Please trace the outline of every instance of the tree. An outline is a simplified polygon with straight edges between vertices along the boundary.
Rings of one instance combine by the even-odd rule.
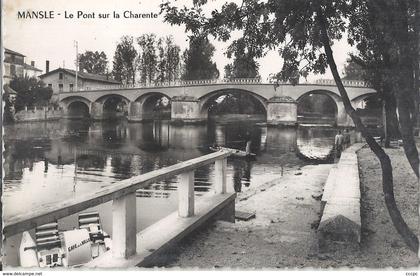
[[[390,140],[393,138],[399,138],[400,136],[397,114],[396,113],[397,108],[396,101],[391,89],[391,80],[385,72],[389,71],[389,64],[383,63],[377,54],[373,55],[369,48],[362,47],[363,51],[359,51],[358,55],[351,54],[344,69],[344,79],[349,80],[363,80],[377,91],[384,104],[386,125],[385,132],[385,147],[390,147]],[[353,37],[357,36],[354,29],[350,28],[350,40],[353,41]],[[368,38],[373,40],[373,37]]]
[[[145,34],[136,39],[141,49],[139,55],[139,66],[141,81],[143,83],[149,83],[156,82],[160,83],[169,81],[173,81],[179,77],[180,47],[174,44],[173,37],[169,36],[162,38],[158,38],[153,34]]]
[[[350,23],[349,42],[357,47],[358,52],[352,55],[352,59],[359,63],[367,72],[367,81],[381,94],[385,101],[386,116],[399,124],[399,128],[403,141],[404,150],[413,171],[419,178],[419,164],[418,151],[414,140],[413,129],[416,124],[417,115],[416,100],[416,85],[417,81],[414,77],[419,67],[419,38],[418,27],[420,23],[419,18],[419,2],[415,0],[387,1],[369,0],[363,1],[353,0],[354,11],[349,18]],[[408,231],[405,222],[396,214],[391,214],[391,218],[398,230],[412,249],[418,249],[418,239]],[[389,185],[384,188],[384,194],[393,200],[386,201],[389,212],[395,212],[396,206],[392,187]]]
[[[137,51],[134,47],[133,37],[129,36],[123,36],[120,41],[117,45],[114,55],[113,65],[113,69],[112,73],[115,79],[125,84],[135,84],[136,64]]]
[[[414,171],[418,174],[418,154],[412,134],[413,127],[416,123],[416,108],[415,81],[413,72],[418,65],[418,49],[415,28],[415,11],[419,1],[411,0],[382,2],[377,0],[362,1],[354,0],[353,5],[355,10],[350,17],[349,40],[351,44],[356,45],[358,52],[352,55],[352,59],[366,70],[366,81],[379,92],[385,100],[385,106],[388,125],[395,129],[394,125],[398,125],[398,120],[396,112],[398,107],[400,121],[405,121],[401,125],[401,134],[405,142],[404,149]],[[387,136],[396,136],[391,133]]]
[[[157,45],[158,51],[157,71],[157,75],[156,82],[160,82],[161,83],[166,81],[167,74],[166,70],[167,64],[167,60],[165,56],[165,51],[162,38],[159,38]]]
[[[157,62],[158,57],[156,53],[157,44],[156,35],[154,34],[144,34],[137,38],[137,42],[140,47],[139,60],[140,78],[142,83],[147,83],[145,82],[151,83],[155,80],[155,76],[157,72]]]
[[[185,50],[183,55],[184,59],[185,66],[185,70],[182,77],[185,80],[190,80],[213,79],[218,78],[219,72],[215,63],[211,59],[215,52],[215,48],[210,42],[206,36],[191,36],[189,42],[189,48]]]
[[[350,58],[348,60],[347,58],[347,63],[344,68],[344,75],[343,80],[362,80],[366,79],[364,70],[361,65],[360,65]]]
[[[354,12],[353,1],[341,0],[334,1],[320,0],[316,1],[302,0],[291,1],[287,0],[270,0],[263,2],[252,0],[244,0],[240,6],[234,3],[225,3],[220,10],[213,10],[210,17],[206,17],[201,8],[208,0],[195,0],[193,9],[185,7],[181,9],[173,6],[168,2],[161,4],[161,8],[165,15],[165,20],[173,24],[184,24],[187,31],[193,32],[193,36],[205,36],[210,34],[224,41],[230,40],[232,31],[240,30],[248,45],[253,45],[255,56],[260,57],[264,55],[268,49],[278,49],[280,55],[284,61],[282,69],[277,76],[282,80],[289,80],[298,73],[305,78],[310,72],[323,74],[328,66],[333,76],[340,94],[346,111],[352,119],[358,131],[360,131],[369,146],[381,163],[383,187],[385,202],[393,224],[411,250],[417,253],[418,249],[418,239],[405,222],[399,211],[394,198],[392,168],[390,158],[376,142],[363,124],[355,109],[353,108],[338,71],[331,46],[334,41],[342,39],[343,35],[347,28],[348,19]],[[412,92],[400,81],[400,90],[397,103],[400,116],[399,121],[403,135],[404,144],[408,144],[412,147],[411,141],[413,134],[409,132],[412,123],[410,119],[411,109],[408,102],[412,99],[408,94]],[[389,1],[397,6],[392,8],[399,10],[403,22],[408,16],[407,3],[411,0]],[[418,177],[418,157],[406,150],[406,154],[414,171]],[[399,50],[406,50],[409,38],[404,34],[408,31],[402,27],[401,41],[404,45]],[[401,61],[400,66],[406,62],[410,64],[403,53],[397,51],[394,55],[400,55]],[[400,67],[403,73],[407,74],[407,69]],[[396,23],[390,20],[388,26]],[[414,167],[417,159],[417,168]]]
[[[108,62],[106,54],[102,51],[101,52],[95,51],[96,52],[89,51],[85,51],[85,53],[81,54],[79,54],[79,70],[82,71],[89,73],[105,75],[107,72],[107,66]]]
[[[246,49],[246,45],[244,39],[239,39],[230,46],[227,52],[227,57],[230,58],[234,55],[234,61],[232,64],[228,64],[224,67],[225,71],[225,78],[229,79],[236,78],[255,78],[259,76],[258,72],[259,68],[259,64],[255,60],[252,52],[252,48],[250,49]]]
[[[15,100],[14,95],[11,95],[9,87],[5,84],[3,87],[2,99],[4,104],[4,107],[2,119],[3,123],[10,123],[14,122],[14,120],[15,106],[14,108]]]
[[[30,107],[36,106],[37,107],[47,106],[51,97],[53,92],[50,87],[46,87],[44,83],[40,80],[34,77],[23,76],[25,77],[17,77],[12,80],[9,85],[17,93],[15,102],[14,106],[16,111],[23,110],[25,106]]]
[[[179,78],[180,72],[179,73],[180,58],[180,54],[181,50],[179,46],[174,44],[173,37],[171,36],[167,36],[165,40],[165,54],[166,64],[165,62],[166,68],[165,67],[166,75],[166,81],[174,81]]]

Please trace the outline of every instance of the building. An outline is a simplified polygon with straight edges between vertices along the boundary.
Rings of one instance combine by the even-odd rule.
[[[4,48],[4,83],[7,84],[15,77],[23,77],[26,75],[30,77],[38,77],[43,71],[35,67],[35,62],[32,60],[30,65],[25,63],[25,55],[9,49]]]
[[[59,68],[48,72],[49,64],[47,60],[46,70],[47,72],[44,74],[39,76],[42,81],[48,86],[52,88],[53,92],[53,97],[57,97],[58,93],[65,92],[76,91],[76,71],[74,70],[63,68]],[[80,91],[100,89],[114,85],[119,85],[122,83],[106,76],[102,75],[87,73],[78,71],[78,90]]]
[[[4,83],[6,84],[10,83],[14,76],[19,77],[23,77],[24,75],[24,62],[25,56],[22,54],[9,49],[5,48],[4,55],[4,75],[3,73]]]
[[[34,77],[38,78],[42,73],[42,70],[39,69],[35,67],[35,62],[33,61],[32,60],[30,65],[25,63],[24,66],[24,71],[26,75],[30,77]]]

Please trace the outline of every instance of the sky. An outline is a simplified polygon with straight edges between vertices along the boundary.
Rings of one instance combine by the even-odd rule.
[[[25,0],[4,0],[2,17],[3,23],[3,47],[25,54],[26,64],[35,61],[35,66],[45,72],[45,61],[50,60],[50,71],[59,67],[65,67],[71,69],[75,68],[76,49],[74,45],[77,40],[79,53],[89,50],[94,51],[104,51],[108,58],[110,72],[112,68],[112,60],[117,43],[124,34],[137,37],[145,33],[154,33],[159,37],[170,35],[174,36],[175,43],[179,45],[183,51],[188,45],[188,39],[183,26],[173,26],[163,22],[163,14],[154,19],[136,19],[122,18],[123,11],[129,11],[136,13],[154,13],[159,14],[161,0]],[[282,61],[277,52],[269,52],[266,56],[258,61],[260,65],[260,74],[265,81],[271,73],[275,73],[281,70]],[[347,58],[347,54],[351,49],[344,39],[333,46],[336,62],[341,73]],[[228,44],[222,42],[211,40],[217,49],[213,59],[222,75],[224,66],[230,62],[224,54]],[[18,11],[54,11],[54,19],[26,19],[18,18]],[[211,0],[208,6],[208,12],[223,5],[226,0]],[[96,18],[76,18],[78,11],[88,14],[95,13]],[[311,81],[320,78],[332,78],[329,72],[321,77],[312,75],[307,79]],[[177,0],[178,5],[184,5],[191,6],[192,0]],[[110,19],[99,19],[99,14],[110,14]],[[114,11],[122,16],[118,19],[111,18]],[[73,18],[65,18],[65,13],[69,16],[73,14]]]

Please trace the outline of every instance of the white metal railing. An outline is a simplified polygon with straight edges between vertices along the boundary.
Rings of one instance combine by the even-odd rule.
[[[109,201],[113,201],[112,216],[112,252],[113,256],[118,258],[122,257],[126,258],[136,253],[137,236],[136,219],[136,191],[152,183],[164,180],[180,174],[180,181],[178,189],[178,213],[179,217],[189,217],[194,216],[194,171],[198,168],[215,162],[215,194],[226,194],[226,177],[227,157],[232,154],[227,151],[219,151],[173,165],[141,175],[117,182],[112,185],[82,196],[78,198],[73,198],[57,203],[50,204],[23,214],[4,219],[3,235],[7,238],[22,232],[32,229],[38,225],[42,225],[70,215],[78,213],[86,209]]]
[[[265,82],[262,81],[261,78],[237,78],[235,79],[218,79],[196,80],[192,80],[184,81],[180,80],[164,82],[147,83],[125,84],[108,85],[100,86],[79,88],[79,91],[111,90],[122,89],[147,88],[166,87],[198,86],[203,85],[237,84],[269,84],[290,85],[290,82],[278,82],[274,80],[269,80]],[[327,86],[336,85],[334,80],[328,79],[321,79],[314,82],[308,82],[300,83],[300,85],[325,85]],[[346,86],[359,87],[366,87],[366,83],[364,81],[352,80],[343,80],[343,84]],[[76,91],[63,91],[62,93],[73,93]]]

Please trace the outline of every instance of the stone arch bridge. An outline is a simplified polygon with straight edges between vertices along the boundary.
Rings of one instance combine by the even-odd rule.
[[[263,105],[266,111],[268,124],[279,125],[292,125],[297,123],[297,105],[304,96],[315,93],[329,96],[335,104],[336,116],[336,122],[338,126],[352,126],[351,120],[344,110],[344,106],[334,81],[328,80],[323,80],[313,84],[307,83],[298,85],[263,83],[256,79],[237,79],[233,80],[208,80],[176,82],[158,85],[134,87],[124,86],[108,86],[98,90],[60,92],[59,97],[60,105],[64,111],[64,117],[73,118],[81,116],[72,112],[72,106],[79,105],[93,120],[100,120],[104,118],[104,104],[110,97],[117,98],[126,106],[129,121],[141,121],[149,119],[153,116],[153,104],[164,95],[171,101],[171,120],[187,122],[200,122],[208,119],[208,101],[217,96],[233,90],[251,95]],[[374,95],[376,91],[365,86],[364,82],[358,81],[343,81],[349,97],[355,107],[368,97]]]

